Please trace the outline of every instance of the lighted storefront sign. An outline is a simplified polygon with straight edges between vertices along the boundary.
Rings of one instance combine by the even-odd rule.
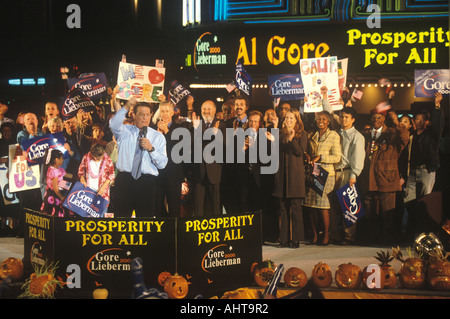
[[[303,59],[336,56],[341,59],[348,58],[348,72],[413,72],[414,68],[448,68],[450,35],[449,36],[448,20],[436,20],[432,21],[412,23],[384,23],[380,29],[369,29],[365,24],[339,25],[292,26],[291,28],[252,28],[238,29],[234,28],[204,32],[199,36],[194,33],[191,41],[195,41],[193,59],[193,63],[188,63],[192,55],[189,51],[186,66],[194,66],[196,72],[205,73],[231,73],[240,59],[250,73],[282,74],[299,73],[299,60]]]

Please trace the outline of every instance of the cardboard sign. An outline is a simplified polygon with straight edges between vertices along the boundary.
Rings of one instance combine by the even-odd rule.
[[[26,159],[22,153],[19,144],[9,145],[9,156],[10,160],[9,165],[9,189],[10,193],[13,193],[28,190],[35,189],[40,187],[40,170],[39,165],[29,166]],[[16,157],[16,151],[19,149],[18,155]]]
[[[85,95],[81,89],[76,88],[68,93],[65,98],[63,104],[61,108],[61,113],[65,121],[76,116],[77,113],[80,109],[86,112],[96,111],[95,105],[89,97]]]
[[[348,58],[343,59],[339,60],[338,61],[338,75],[339,85],[339,89],[340,95],[346,86],[347,77],[348,63]]]
[[[414,86],[415,84],[414,93],[414,97],[429,97],[434,98],[434,93],[439,92],[444,95],[450,93],[450,69],[430,69],[428,70],[415,70],[414,75]]]
[[[326,182],[328,177],[328,173],[320,164],[316,163],[315,162],[314,166],[308,165],[305,166],[305,177],[306,185],[313,189],[316,192],[321,196],[323,196],[323,193]]]
[[[282,74],[280,75],[272,75],[268,76],[269,94],[274,98],[280,98],[280,100],[299,100],[304,98],[304,89],[300,74]]]
[[[84,187],[83,183],[76,182],[64,201],[63,206],[64,207],[83,217],[103,217],[109,202],[94,191],[92,189]]]
[[[106,77],[105,73],[90,73],[86,74],[82,74],[77,78],[69,78],[67,79],[69,90],[71,91],[75,89],[79,89],[83,91],[83,93],[93,101],[101,98],[104,93],[107,92],[108,83]]]
[[[251,96],[253,80],[252,78],[244,68],[241,62],[240,60],[236,66],[235,75],[235,81],[238,89],[242,91],[244,93],[249,96]]]
[[[65,138],[62,131],[54,134],[48,134],[30,139],[24,140],[22,141],[21,146],[23,150],[27,155],[27,161],[30,166],[44,163],[45,159],[44,160],[45,151],[50,148],[60,150],[63,154],[64,159],[69,157],[69,153],[64,147],[65,142]]]
[[[260,214],[249,213],[235,216],[218,216],[200,219],[178,219],[178,246],[177,251],[178,271],[183,274],[187,274],[191,279],[190,289],[197,291],[202,294],[206,294],[209,289],[216,289],[222,287],[232,287],[233,282],[238,285],[250,285],[254,282],[249,275],[252,263],[262,259],[262,242],[260,237],[261,225]],[[231,283],[229,278],[233,278]]]
[[[322,101],[321,88],[326,86],[328,90],[327,94],[329,103],[333,110],[338,110],[342,109],[342,105],[339,103],[340,95],[339,81],[337,57],[327,57],[323,58],[300,59],[300,72],[302,80],[304,86],[305,98],[304,112],[319,112],[323,110],[322,105]]]
[[[159,103],[158,97],[164,92],[165,68],[158,68],[149,66],[139,65],[121,62],[119,64],[117,83],[119,87],[119,92],[116,97],[120,99],[128,100],[132,97],[134,97],[141,102],[146,102]]]
[[[359,219],[364,215],[364,211],[361,199],[355,183],[351,188],[348,183],[340,189],[336,191],[336,193],[338,198],[344,215],[346,227],[350,227]]]
[[[168,95],[169,95],[169,99],[175,106],[187,96],[191,95],[191,92],[187,89],[181,84],[177,81],[176,80],[171,82]]]
[[[3,199],[4,204],[7,205],[15,204],[19,203],[19,201],[15,194],[11,194],[9,190],[9,183],[7,175],[8,175],[8,169],[4,162],[0,166],[0,187]]]

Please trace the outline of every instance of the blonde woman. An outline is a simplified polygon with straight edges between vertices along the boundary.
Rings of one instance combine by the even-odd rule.
[[[305,182],[304,155],[307,145],[307,135],[299,112],[295,109],[291,109],[286,114],[284,122],[280,132],[280,155],[279,168],[274,177],[273,196],[278,199],[278,214],[280,221],[280,234],[278,247],[287,247],[298,248],[301,240],[304,240],[304,230],[302,206],[302,202],[305,195]],[[288,232],[291,228],[291,233]]]

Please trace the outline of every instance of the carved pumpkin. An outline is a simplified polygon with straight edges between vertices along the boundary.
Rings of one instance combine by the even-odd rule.
[[[317,287],[322,288],[326,288],[332,285],[332,273],[330,268],[329,265],[321,262],[317,263],[313,268],[311,279],[312,277],[312,281]]]
[[[427,272],[427,276],[430,287],[436,290],[450,290],[450,261],[443,259],[434,259],[430,261]]]
[[[420,258],[413,258],[412,255],[411,249],[406,248],[410,258],[404,259],[401,251],[399,247],[396,248],[393,248],[393,253],[394,257],[402,263],[399,273],[399,278],[400,282],[404,288],[413,288],[411,289],[423,288],[426,283],[425,273],[426,274],[425,266],[425,262]]]
[[[161,272],[158,277],[158,281],[159,285],[162,285],[160,286],[164,287],[165,281],[172,276],[171,273],[164,271],[166,272]]]
[[[10,277],[11,279],[16,281],[22,278],[24,273],[24,267],[21,259],[10,257],[6,259],[0,264],[0,279],[4,279]]]
[[[348,264],[343,264],[339,265],[335,273],[335,280],[338,287],[344,289],[358,289],[361,284],[362,276],[361,269],[357,266],[350,263],[346,263]]]
[[[187,280],[183,277],[178,275],[179,274],[176,274],[172,276],[168,278],[167,278],[164,284],[164,289],[165,291],[168,295],[170,299],[182,299],[186,297],[188,293],[188,284]]]
[[[423,288],[426,283],[425,275],[426,273],[425,268],[425,264],[423,260],[419,258],[407,258],[403,263],[399,272],[399,278],[401,283],[404,288],[409,288],[414,289]]]
[[[286,286],[288,287],[300,289],[306,286],[308,280],[307,276],[305,272],[299,268],[295,267],[291,267],[285,272],[284,277],[284,281]]]
[[[397,284],[397,278],[395,270],[389,263],[394,259],[394,256],[388,250],[386,253],[382,251],[378,252],[380,253],[377,252],[377,257],[374,257],[380,262],[379,266],[383,269],[385,277],[385,281],[384,288],[395,288]]]
[[[362,274],[362,284],[364,288],[372,290],[380,290],[384,288],[385,286],[385,278],[386,278],[384,269],[381,267],[379,267],[380,272],[379,276],[376,275],[372,276],[377,271],[374,269],[369,270],[369,266],[367,266],[363,269]],[[368,280],[370,276],[372,280]]]
[[[267,287],[272,279],[274,275],[276,268],[275,264],[271,261],[270,260],[266,260],[259,263],[253,263],[251,267],[251,272],[253,275],[254,280],[258,286],[263,287]]]

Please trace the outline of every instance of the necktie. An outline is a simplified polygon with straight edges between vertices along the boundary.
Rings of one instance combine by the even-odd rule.
[[[141,176],[141,172],[142,154],[143,156],[142,150],[139,146],[139,141],[136,146],[136,149],[133,161],[132,171],[131,173],[134,179],[137,180]]]

